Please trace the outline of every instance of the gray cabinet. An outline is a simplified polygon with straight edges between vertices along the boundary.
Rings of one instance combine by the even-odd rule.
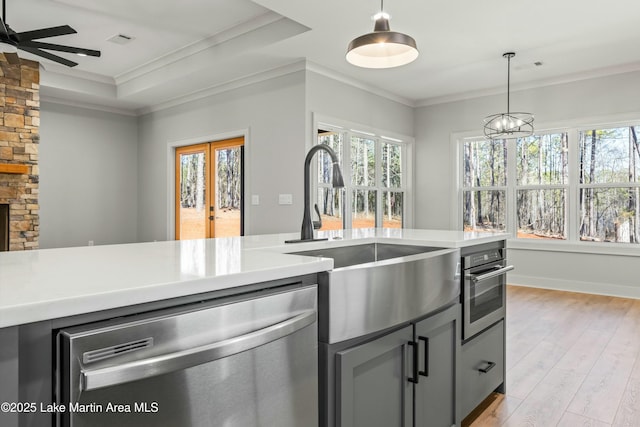
[[[19,365],[18,352],[18,327],[10,327],[6,328],[0,328],[0,378],[2,378],[2,382],[0,386],[0,402],[16,403],[20,401],[19,397],[18,382]],[[18,411],[10,412],[0,411],[0,426],[7,427],[18,427]]]
[[[341,427],[449,427],[457,424],[456,413],[456,378],[457,354],[459,347],[459,330],[460,306],[456,304],[441,312],[370,341],[335,352],[335,425]]]
[[[361,345],[336,353],[336,424],[341,427],[411,427],[413,423],[412,411],[413,405],[413,384],[407,380],[408,365],[413,363],[410,357],[413,353],[409,344],[413,338],[413,326],[408,326]]]
[[[482,333],[477,335],[462,346],[460,356],[460,368],[459,385],[461,390],[460,409],[462,418],[466,417],[471,411],[495,390],[499,390],[504,387],[505,370],[504,355],[504,321],[500,321]]]
[[[456,424],[456,355],[459,344],[458,305],[445,311],[415,324],[416,339],[419,346],[419,379],[416,385],[416,427],[449,427]]]

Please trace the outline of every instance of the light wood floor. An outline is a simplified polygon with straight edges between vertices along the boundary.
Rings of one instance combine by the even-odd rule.
[[[562,427],[585,426],[603,427],[608,426],[640,426],[640,300],[509,286],[507,293],[507,395],[495,395],[485,401],[484,409],[474,420],[474,413],[463,422],[463,426],[481,427],[492,426]]]

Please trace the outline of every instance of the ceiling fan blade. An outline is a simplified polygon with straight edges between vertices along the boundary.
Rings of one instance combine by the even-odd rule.
[[[63,45],[46,43],[37,41],[26,41],[20,44],[23,46],[37,48],[70,53],[81,54],[89,56],[100,57],[101,53],[100,51]]]
[[[20,64],[20,59],[18,55],[14,52],[5,52],[3,53],[8,63],[13,65]]]
[[[44,38],[53,37],[63,35],[73,34],[78,33],[73,28],[67,25],[52,27],[30,31],[21,32],[16,34],[19,41],[27,41]]]
[[[33,54],[53,61],[67,66],[72,67],[78,65],[77,63],[66,59],[61,57],[39,49],[31,47],[25,46],[19,46],[18,48],[25,51]]]

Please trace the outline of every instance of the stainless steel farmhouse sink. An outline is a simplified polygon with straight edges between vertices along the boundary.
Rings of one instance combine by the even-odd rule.
[[[295,252],[291,254],[334,258],[334,270],[320,273],[318,286],[319,340],[330,344],[362,336],[408,322],[458,301],[460,293],[460,250],[411,245],[380,243],[368,243]]]
[[[442,248],[424,246],[397,244],[370,243],[347,246],[333,247],[292,253],[298,255],[317,256],[331,258],[334,260],[334,269],[377,261],[435,251]]]

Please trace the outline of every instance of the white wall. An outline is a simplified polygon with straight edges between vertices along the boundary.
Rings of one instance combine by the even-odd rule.
[[[454,186],[450,153],[450,141],[452,133],[475,131],[481,136],[483,117],[505,109],[506,94],[417,108],[415,112],[416,161],[416,185],[419,190],[416,195],[416,227],[446,229],[456,222],[451,209]],[[529,111],[535,114],[537,128],[563,121],[608,118],[616,116],[635,117],[640,121],[640,71],[515,92],[511,92],[511,105],[514,110]],[[509,254],[510,259],[516,266],[516,271],[508,277],[510,282],[528,285],[640,297],[640,283],[629,279],[631,273],[637,269],[638,257],[628,256],[580,254],[568,252],[550,252],[512,249]]]
[[[408,136],[413,136],[414,130],[414,113],[413,108],[369,92],[313,72],[307,72],[307,104],[310,112],[367,126],[371,128],[392,132]]]
[[[213,136],[248,130],[249,134],[245,142],[245,234],[259,234],[298,231],[302,220],[303,176],[303,165],[305,145],[305,71],[299,71],[294,73],[146,115],[140,118],[139,125],[139,231],[140,241],[163,240],[170,238],[172,232],[168,224],[173,204],[172,173],[167,162],[172,152],[170,146],[178,141],[206,142]],[[293,205],[278,205],[278,194],[293,194]],[[261,200],[258,206],[250,205],[251,195],[258,195]]]
[[[138,200],[137,195],[137,119],[133,117],[57,104],[43,101],[41,107],[39,158],[40,180],[40,247],[45,248],[87,245],[90,239],[96,244],[125,243],[137,241]]]

